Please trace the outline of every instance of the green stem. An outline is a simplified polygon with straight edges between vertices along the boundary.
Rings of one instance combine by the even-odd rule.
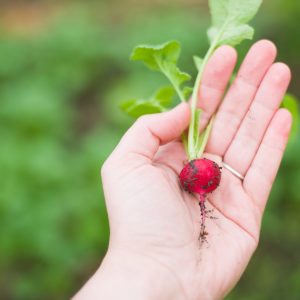
[[[181,137],[184,148],[187,154],[188,150],[188,137],[186,132],[184,132]]]
[[[198,97],[200,89],[200,85],[205,68],[209,60],[216,48],[218,44],[219,39],[222,37],[224,29],[225,29],[227,24],[225,22],[217,35],[211,44],[209,49],[205,56],[200,69],[197,76],[194,87],[191,102],[191,117],[189,129],[188,142],[188,154],[189,160],[192,160],[198,158],[197,147],[195,143],[194,137],[195,133],[195,123],[197,104]],[[203,148],[202,144],[200,148]],[[207,138],[208,140],[208,135]],[[203,142],[204,144],[204,139]],[[204,147],[205,149],[205,144]]]
[[[202,156],[203,154],[208,141],[208,140],[212,127],[215,117],[215,114],[211,119],[208,125],[205,130],[203,139],[201,145],[201,146],[196,154],[197,159],[198,158]]]
[[[160,68],[163,74],[166,76],[173,86],[179,97],[181,101],[182,102],[186,102],[186,101],[182,92],[180,89],[180,87],[176,84],[174,82],[170,76],[168,72],[166,72],[159,60],[155,57],[156,62]]]
[[[195,126],[194,128],[196,114],[197,102],[198,97],[200,89],[200,83],[207,63],[212,54],[215,49],[215,44],[212,44],[209,49],[204,59],[196,79],[195,84],[193,91],[191,103],[191,119],[189,128],[188,145],[188,155],[190,160],[194,159],[196,158],[196,154],[195,152],[196,146],[194,143],[194,136]]]
[[[175,84],[174,83],[172,79],[167,75],[169,74],[164,73],[166,77],[167,77],[174,87],[181,101],[182,102],[186,102],[186,101],[182,92],[179,87]]]

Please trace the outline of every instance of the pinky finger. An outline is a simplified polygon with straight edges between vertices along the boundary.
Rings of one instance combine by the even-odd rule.
[[[273,118],[266,132],[262,142],[254,159],[244,179],[244,188],[247,193],[252,199],[257,207],[263,212],[268,198],[282,159],[287,143],[290,132],[292,121],[291,113],[285,109],[279,109]]]

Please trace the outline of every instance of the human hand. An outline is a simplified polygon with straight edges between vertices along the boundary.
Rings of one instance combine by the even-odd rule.
[[[180,138],[181,133],[187,128],[189,121],[189,106],[183,103],[170,112],[142,117],[128,131],[102,168],[102,175],[111,232],[109,249],[102,265],[93,278],[77,296],[86,299],[95,299],[97,295],[104,299],[132,299],[222,299],[232,288],[240,278],[257,246],[263,212],[287,142],[292,120],[289,112],[283,109],[278,109],[290,81],[290,72],[288,67],[281,63],[273,64],[276,54],[276,47],[270,41],[260,41],[251,48],[240,69],[236,78],[220,105],[222,98],[236,62],[236,52],[226,45],[218,49],[210,60],[206,68],[200,89],[199,106],[203,111],[201,128],[203,129],[212,115],[217,111],[215,120],[205,155],[219,164],[224,161],[245,177],[242,181],[226,169],[222,169],[222,176],[219,188],[207,197],[207,209],[213,209],[213,216],[218,219],[207,219],[207,243],[200,245],[198,239],[200,228],[200,211],[196,197],[183,191],[179,183],[178,176],[187,159]]]

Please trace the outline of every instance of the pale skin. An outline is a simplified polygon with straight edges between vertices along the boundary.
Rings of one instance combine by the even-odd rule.
[[[216,112],[216,118],[206,150],[205,156],[215,161],[221,166],[225,162],[245,177],[244,182],[223,168],[220,187],[208,196],[206,203],[207,209],[213,209],[213,215],[216,219],[206,219],[207,243],[200,244],[198,239],[200,228],[200,215],[197,196],[183,191],[179,184],[178,176],[187,158],[180,140],[181,133],[188,127],[190,116],[189,104],[181,104],[170,112],[141,117],[126,133],[119,144],[104,164],[101,171],[110,225],[110,241],[108,251],[101,265],[94,275],[74,298],[78,300],[83,299],[164,299],[181,299],[192,300],[223,299],[239,280],[258,245],[262,216],[287,143],[292,121],[290,113],[284,109],[278,109],[289,84],[291,76],[289,68],[283,63],[274,63],[276,56],[276,47],[270,41],[262,40],[252,46],[240,68],[237,77],[225,94],[225,90],[235,65],[237,57],[235,50],[228,46],[223,46],[216,51],[207,65],[201,85],[198,104],[203,111],[202,129]]]

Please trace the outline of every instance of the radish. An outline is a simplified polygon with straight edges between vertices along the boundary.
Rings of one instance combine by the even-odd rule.
[[[220,167],[214,162],[210,160],[203,158],[205,159],[199,159],[190,161],[182,170],[180,174],[180,181],[183,188],[187,191],[191,193],[196,193],[200,195],[205,195],[215,190],[218,186],[220,182],[221,176]]]
[[[201,214],[201,228],[199,238],[200,242],[206,241],[206,237],[207,233],[205,230],[205,220],[207,212],[205,206],[205,201],[208,193],[212,192],[219,186],[221,178],[221,168],[214,162],[208,159],[204,158],[202,159],[196,159],[191,161],[185,165],[180,174],[179,177],[182,188],[186,191],[190,193],[194,193],[199,194],[199,202]]]
[[[205,229],[205,219],[207,212],[205,209],[205,202],[207,195],[215,190],[220,183],[221,177],[221,172],[219,166],[214,162],[210,160],[202,158],[214,121],[214,115],[209,121],[207,126],[199,136],[202,112],[198,103],[200,88],[205,68],[211,56],[218,47],[224,45],[236,46],[245,39],[252,39],[255,30],[247,24],[255,16],[263,0],[208,0],[212,19],[212,26],[208,29],[209,49],[203,57],[194,56],[194,60],[198,73],[195,81],[193,87],[186,84],[192,78],[189,74],[181,70],[178,65],[181,49],[179,41],[170,41],[160,45],[149,45],[145,44],[137,46],[133,51],[131,55],[131,60],[138,61],[142,61],[150,70],[162,73],[168,80],[171,85],[161,87],[149,97],[145,98],[133,98],[122,102],[121,109],[129,115],[136,118],[144,114],[165,112],[172,106],[174,95],[182,102],[189,101],[191,109],[191,118],[188,133],[183,135],[182,139],[189,162],[183,169],[179,176],[182,188],[191,193],[199,194],[199,203],[201,211],[201,229],[199,239],[204,242],[206,234]]]

